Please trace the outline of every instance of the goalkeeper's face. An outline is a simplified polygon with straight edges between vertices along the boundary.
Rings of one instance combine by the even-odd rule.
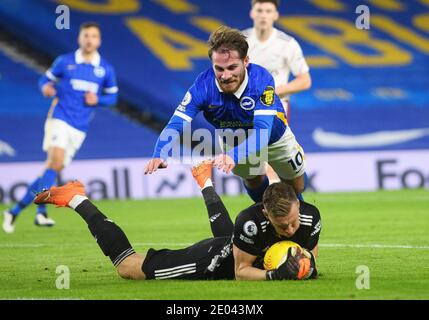
[[[300,225],[299,220],[299,203],[300,202],[296,201],[292,203],[290,211],[286,216],[276,216],[272,213],[267,211],[264,208],[264,214],[268,219],[272,225],[278,235],[286,237],[291,238],[299,228]]]
[[[99,29],[95,27],[88,27],[90,28],[85,28],[80,31],[78,41],[80,48],[84,53],[89,54],[93,53],[94,52],[100,47],[101,43],[101,35]]]

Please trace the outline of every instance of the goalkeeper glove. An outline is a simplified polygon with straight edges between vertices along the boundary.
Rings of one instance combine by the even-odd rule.
[[[290,280],[294,279],[303,280],[317,277],[317,272],[315,260],[314,256],[311,251],[305,249],[293,248],[289,248],[286,261],[280,265],[277,269],[273,270],[267,271],[266,276],[267,280]]]
[[[301,251],[301,255],[306,257],[300,260],[301,269],[300,267],[300,271],[298,274],[298,279],[304,279],[317,278],[317,274],[316,263],[315,258],[312,252],[302,248]],[[308,259],[309,260],[304,260],[304,259]],[[307,268],[308,265],[308,270]]]
[[[290,280],[298,278],[298,274],[300,269],[299,258],[296,252],[296,248],[290,248],[288,249],[286,261],[281,264],[277,269],[266,271],[266,280]],[[292,249],[294,249],[294,253]]]

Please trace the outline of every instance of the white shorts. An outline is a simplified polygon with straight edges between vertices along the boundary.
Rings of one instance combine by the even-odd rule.
[[[287,127],[286,131],[278,141],[270,145],[261,152],[261,156],[250,156],[246,164],[237,164],[233,171],[233,173],[245,179],[247,179],[259,175],[265,175],[265,166],[267,162],[282,180],[292,180],[304,174],[305,170],[305,155],[303,150],[296,140],[294,135],[289,127]],[[264,157],[264,152],[269,157]]]
[[[65,122],[59,119],[52,118],[48,118],[45,123],[44,131],[43,150],[47,152],[50,147],[58,147],[64,149],[65,153],[64,158],[64,167],[68,165],[71,161],[76,153],[80,148],[87,134],[83,132],[74,128]]]

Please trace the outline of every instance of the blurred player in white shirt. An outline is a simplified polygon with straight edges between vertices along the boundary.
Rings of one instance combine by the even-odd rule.
[[[252,7],[250,14],[254,24],[252,28],[247,29],[243,31],[249,44],[249,49],[248,53],[251,63],[259,64],[268,70],[272,75],[275,81],[275,90],[277,95],[281,98],[288,120],[290,120],[290,115],[289,96],[294,93],[307,90],[311,87],[311,79],[308,66],[298,43],[293,37],[275,28],[274,23],[278,20],[279,16],[278,8],[281,0],[252,0]],[[295,78],[288,83],[291,72]]]

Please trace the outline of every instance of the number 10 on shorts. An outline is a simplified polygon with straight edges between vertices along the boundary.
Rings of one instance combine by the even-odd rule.
[[[291,166],[294,171],[297,172],[299,171],[303,163],[303,155],[301,151],[298,151],[294,158],[289,159],[288,162]]]

